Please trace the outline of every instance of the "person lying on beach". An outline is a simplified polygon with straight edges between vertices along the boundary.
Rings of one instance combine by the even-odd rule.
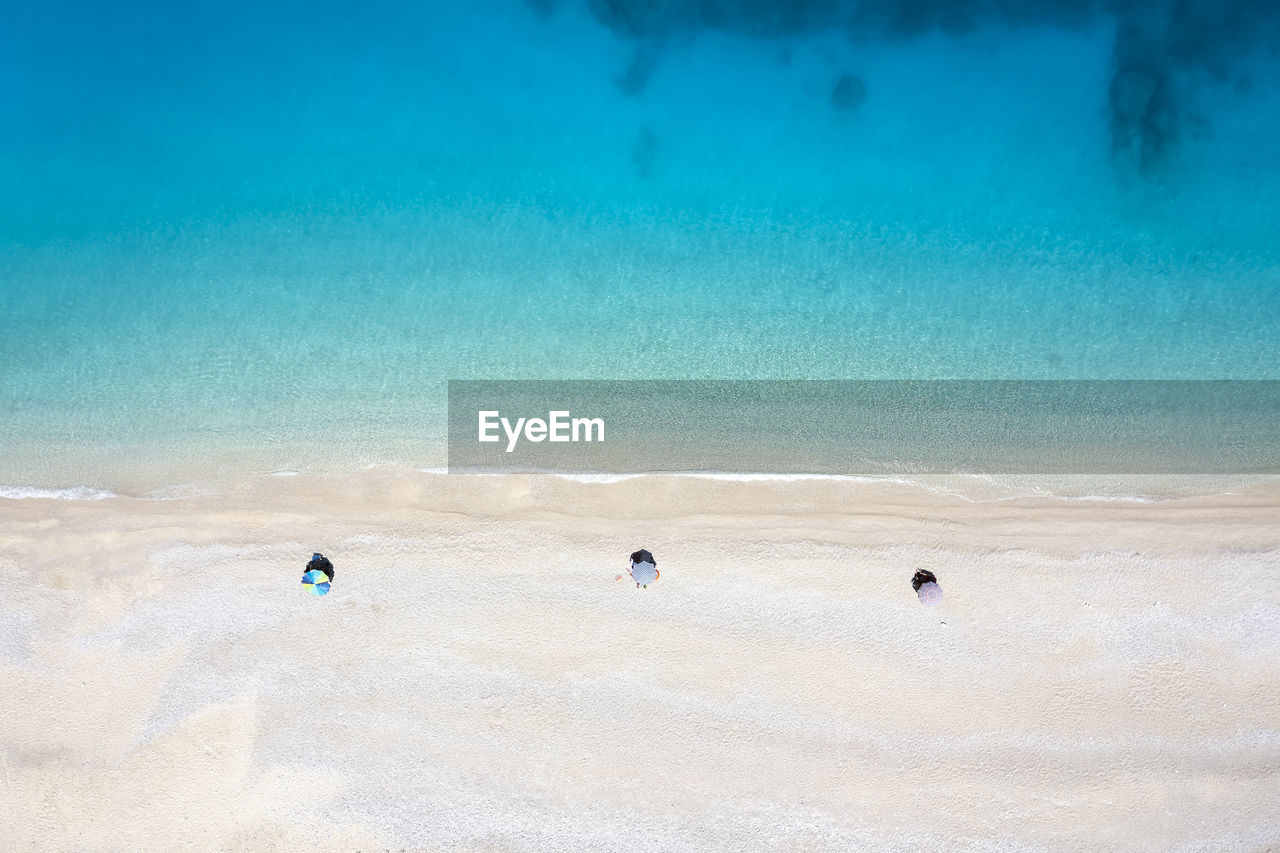
[[[658,579],[659,573],[656,567],[656,561],[653,556],[648,550],[641,549],[630,555],[630,573],[638,588],[647,588],[648,584]]]
[[[332,583],[334,575],[334,569],[332,563],[320,553],[313,553],[311,559],[306,566],[305,571],[310,571],[317,570],[323,572]]]
[[[937,583],[937,578],[933,573],[927,570],[917,570],[912,579],[912,587],[918,594],[923,584],[928,583]]]

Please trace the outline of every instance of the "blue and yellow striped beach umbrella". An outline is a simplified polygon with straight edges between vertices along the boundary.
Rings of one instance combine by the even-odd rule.
[[[302,583],[307,590],[315,595],[324,595],[330,590],[330,583],[328,575],[324,572],[319,570],[309,570],[304,573]]]

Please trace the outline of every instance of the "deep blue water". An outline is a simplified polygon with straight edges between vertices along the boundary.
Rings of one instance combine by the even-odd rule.
[[[1150,146],[1116,147],[1117,17],[1103,11],[1071,22],[973,20],[964,25],[848,29],[844,23],[761,33],[762,24],[675,17],[632,39],[604,25],[583,0],[562,0],[546,19],[521,0],[464,3],[49,4],[6,8],[0,62],[0,482],[97,482],[106,457],[148,465],[167,453],[221,450],[283,465],[304,444],[319,465],[403,454],[410,463],[441,458],[446,378],[1280,378],[1280,61],[1263,47],[1269,16],[1188,47],[1157,19],[1152,60],[1172,105],[1129,122]],[[831,95],[842,74],[858,77],[866,98],[837,111]],[[639,49],[652,69],[620,85]]]

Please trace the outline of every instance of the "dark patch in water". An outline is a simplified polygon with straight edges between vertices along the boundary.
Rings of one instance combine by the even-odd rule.
[[[640,129],[636,135],[633,145],[631,156],[631,161],[638,176],[643,179],[647,179],[651,176],[657,151],[657,141],[655,136],[649,128],[645,127]]]
[[[600,21],[617,35],[624,38],[636,38],[656,36],[671,30],[682,20],[688,21],[689,3],[672,0],[589,0],[589,8]]]
[[[636,49],[631,62],[625,72],[615,80],[616,85],[625,94],[629,96],[636,96],[644,90],[652,73],[658,64],[659,50],[655,44],[648,43],[639,45]]]
[[[589,0],[588,5],[595,17],[621,38],[640,38],[666,35],[683,28],[707,28],[768,37],[805,32],[838,25],[848,16],[849,0]]]
[[[1146,174],[1166,160],[1176,138],[1177,120],[1174,82],[1159,31],[1151,27],[1149,22],[1126,23],[1118,29],[1113,49],[1114,72],[1109,89],[1110,123],[1112,156],[1136,155],[1139,171]]]
[[[527,4],[541,20],[548,20],[554,12],[555,8],[555,0],[524,0]]]
[[[1187,116],[1186,123],[1190,129],[1192,138],[1198,141],[1212,141],[1214,137],[1211,125],[1207,117],[1197,113],[1194,113]]]
[[[1119,69],[1112,78],[1110,92],[1112,148],[1113,155],[1136,151],[1140,171],[1146,173],[1164,160],[1173,141],[1176,127],[1176,118],[1169,76],[1165,70],[1150,64],[1136,64]]]
[[[946,2],[931,2],[927,0],[870,0],[857,5],[850,16],[848,26],[851,37],[858,39],[879,35],[895,38],[906,38],[937,30],[958,34],[972,30],[983,5],[975,0],[950,0]]]
[[[703,25],[718,29],[743,32],[758,36],[773,37],[798,33],[837,25],[846,13],[841,0],[700,0],[698,19]]]
[[[1211,61],[1232,59],[1243,46],[1274,44],[1280,32],[1280,3],[1265,0],[587,0],[594,16],[621,38],[655,37],[681,29],[709,28],[774,38],[842,26],[855,38],[909,37],[935,31],[961,35],[985,24],[1078,28],[1109,14],[1122,24],[1139,25],[1162,32],[1170,60],[1180,66],[1208,67]]]
[[[712,29],[764,38],[791,38],[798,34],[843,28],[854,41],[909,38],[936,31],[957,36],[985,26],[1021,27],[1042,26],[1072,29],[1113,21],[1118,25],[1109,94],[1112,152],[1134,151],[1144,173],[1167,159],[1177,140],[1181,89],[1195,81],[1191,71],[1242,91],[1249,85],[1236,76],[1239,59],[1254,49],[1280,45],[1280,0],[587,0],[593,15],[619,38],[666,44],[673,35],[692,37],[699,29]],[[623,92],[634,95],[644,90],[657,58],[642,45],[626,72],[616,81]],[[838,81],[830,102],[836,110],[853,110],[861,101],[852,82],[844,93]],[[775,54],[779,65],[789,65],[791,55],[784,49]]]
[[[835,110],[845,112],[854,110],[861,106],[866,97],[866,86],[861,78],[852,74],[844,74],[836,82],[833,87],[830,100],[832,106]]]

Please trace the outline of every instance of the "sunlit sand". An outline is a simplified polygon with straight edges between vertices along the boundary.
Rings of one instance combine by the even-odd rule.
[[[314,848],[323,849],[922,849],[989,848],[1263,849],[1276,838],[1271,794],[1280,782],[1280,607],[1274,587],[1280,552],[1276,486],[1263,483],[1201,498],[1085,500],[941,490],[888,482],[647,476],[600,484],[546,476],[474,476],[377,471],[341,478],[262,476],[219,493],[171,499],[9,499],[0,501],[0,698],[1,834],[16,849]],[[661,581],[644,590],[615,581],[642,544],[661,560]],[[329,596],[307,595],[298,578],[314,550],[332,558],[337,573]],[[946,599],[924,608],[910,585],[917,567],[935,571]]]

